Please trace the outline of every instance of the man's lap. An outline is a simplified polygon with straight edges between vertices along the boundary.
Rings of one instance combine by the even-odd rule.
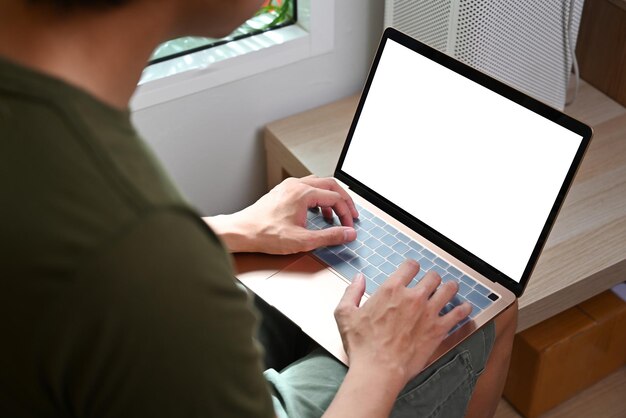
[[[391,417],[448,417],[463,416],[478,376],[482,373],[495,339],[495,325],[491,322],[441,358],[408,383],[400,394],[392,411]],[[274,392],[274,404],[278,417],[320,417],[333,399],[347,372],[347,368],[323,349],[318,348],[305,356],[295,361],[280,371],[270,367],[265,373],[266,380],[270,383]],[[266,335],[268,327],[273,328],[274,338],[278,333],[276,323],[282,321],[279,313],[261,302],[256,303],[263,316],[260,338],[269,354],[271,350],[281,351],[280,345],[306,345],[309,339],[302,334],[303,342],[294,341],[297,327],[284,321],[280,326],[290,328],[286,332],[290,341],[277,341]],[[265,358],[273,359],[271,355]]]

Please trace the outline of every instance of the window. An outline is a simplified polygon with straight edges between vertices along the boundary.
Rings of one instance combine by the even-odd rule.
[[[255,75],[331,51],[334,44],[334,22],[335,0],[283,0],[291,3],[293,24],[282,24],[272,30],[261,28],[261,33],[251,34],[241,39],[232,39],[228,42],[216,44],[212,47],[193,52],[187,51],[176,57],[171,57],[147,66],[142,74],[137,91],[131,101],[131,110],[138,110],[179,98]]]
[[[296,15],[297,11],[296,0],[266,0],[260,10],[250,19],[228,36],[220,39],[193,37],[184,37],[169,41],[162,44],[154,51],[148,65],[150,65],[176,58],[199,51],[218,46],[234,41],[256,35],[268,31],[284,27],[295,23],[297,19]]]

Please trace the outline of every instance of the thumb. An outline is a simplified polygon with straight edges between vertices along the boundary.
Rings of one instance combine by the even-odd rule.
[[[351,227],[335,226],[337,227],[331,227],[321,230],[307,230],[306,232],[308,236],[305,242],[308,242],[312,249],[327,246],[339,245],[356,240],[356,230]]]
[[[346,289],[335,311],[336,316],[341,316],[341,314],[349,312],[358,307],[365,290],[365,279],[362,273],[358,273]]]
[[[347,337],[347,332],[349,331],[351,314],[355,313],[359,306],[360,301],[365,291],[365,279],[362,273],[358,273],[354,278],[351,283],[346,289],[344,294],[340,300],[334,312],[335,320],[346,352],[350,352],[349,341]]]

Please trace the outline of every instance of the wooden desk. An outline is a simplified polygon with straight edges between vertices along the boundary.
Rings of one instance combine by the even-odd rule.
[[[576,102],[566,109],[566,113],[591,125],[594,129],[594,138],[524,294],[520,301],[519,332],[599,293],[626,279],[626,109],[613,101],[583,81]],[[272,187],[288,176],[301,177],[312,173],[321,176],[332,176],[359,98],[355,96],[269,124],[265,130],[265,142],[268,172],[268,186]]]

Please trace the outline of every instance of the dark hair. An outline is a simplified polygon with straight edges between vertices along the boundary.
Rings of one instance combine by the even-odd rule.
[[[29,3],[34,4],[46,4],[61,9],[74,9],[78,8],[87,9],[99,9],[118,6],[129,2],[131,0],[28,0]]]

